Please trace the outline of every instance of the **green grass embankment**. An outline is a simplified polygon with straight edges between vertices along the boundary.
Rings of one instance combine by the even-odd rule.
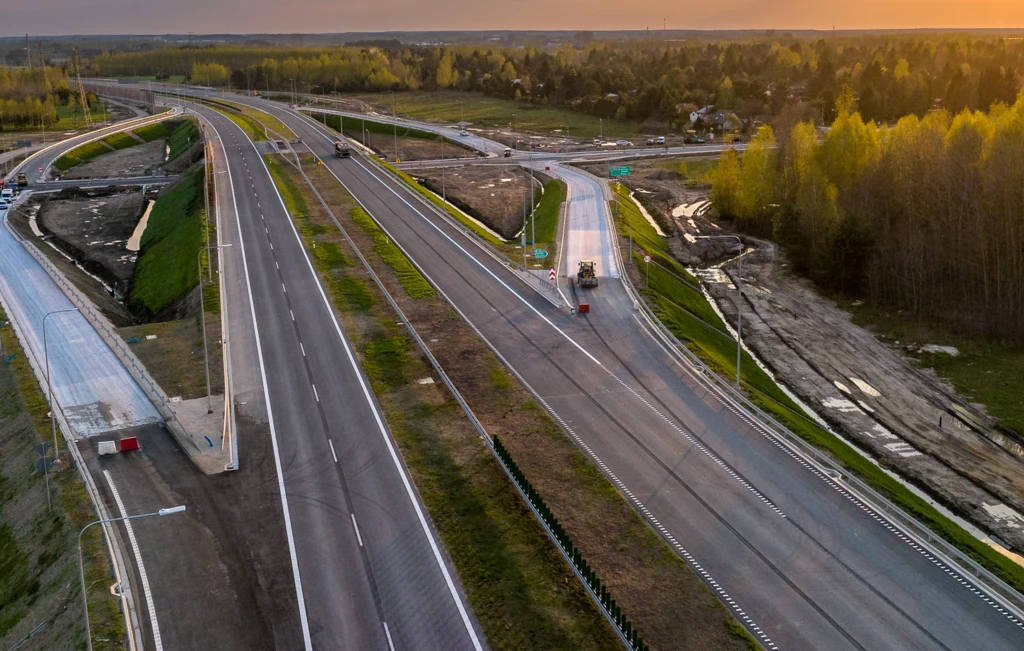
[[[139,255],[128,296],[127,307],[140,318],[148,321],[192,291],[198,281],[197,257],[204,237],[203,225],[204,213],[202,190],[205,171],[200,167],[187,173],[176,183],[162,192],[153,207],[147,227],[141,241]]]
[[[669,256],[667,243],[641,215],[625,189],[620,186],[615,194],[618,211],[615,221],[620,235],[627,235],[627,217],[632,221],[634,249],[633,261],[640,273],[639,291],[659,320],[695,354],[718,374],[727,379],[736,377],[736,342],[726,334],[724,324],[698,289],[695,279],[677,262]],[[1018,590],[1024,590],[1024,569],[979,540],[950,520],[839,438],[820,427],[808,417],[744,351],[742,357],[742,385],[753,402],[804,440],[827,453],[848,471],[852,472],[894,503]],[[642,259],[646,251],[658,264],[650,264],[650,286],[644,287],[645,264]]]
[[[178,120],[166,120],[161,122],[147,125],[134,130],[134,133],[148,143],[160,139],[166,139],[170,134]]]
[[[429,140],[439,140],[440,136],[435,133],[407,126],[389,124],[366,119],[340,116],[328,114],[326,118],[326,124],[336,132],[340,132],[342,126],[349,137],[357,138],[364,130],[373,134],[390,135]],[[311,117],[319,122],[324,123],[324,113],[312,113]],[[453,141],[453,144],[459,144]]]
[[[190,119],[186,119],[176,125],[167,137],[167,145],[169,148],[168,162],[174,160],[179,156],[187,152],[190,146],[200,141],[200,132],[196,122]]]
[[[116,150],[119,150],[132,147],[141,143],[128,132],[119,132],[111,135],[104,139],[105,142]]]
[[[555,178],[544,185],[544,191],[540,201],[533,215],[533,229],[530,234],[536,237],[535,243],[554,243],[556,239],[558,222],[560,216],[562,205],[566,198],[567,190],[565,183]]]
[[[52,165],[62,172],[65,172],[76,165],[87,162],[102,155],[113,151],[112,147],[107,145],[103,140],[97,140],[78,147],[63,155],[54,162]]]

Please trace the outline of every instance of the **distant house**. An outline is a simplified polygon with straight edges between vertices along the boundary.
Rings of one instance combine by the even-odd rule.
[[[690,116],[690,121],[692,124],[697,122],[698,120],[702,120],[708,123],[710,116],[714,114],[714,106],[709,106],[691,111]]]
[[[730,131],[737,131],[743,128],[743,120],[734,112],[723,108],[704,118],[706,123],[707,122],[716,130],[721,132]]]

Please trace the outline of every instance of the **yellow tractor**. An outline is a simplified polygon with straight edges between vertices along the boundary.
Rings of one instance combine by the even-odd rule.
[[[593,288],[598,286],[598,279],[595,272],[595,263],[589,260],[579,261],[579,268],[577,276],[578,283],[581,288]]]

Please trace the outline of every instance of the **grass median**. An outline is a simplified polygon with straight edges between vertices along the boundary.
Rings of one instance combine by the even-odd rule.
[[[736,342],[698,288],[697,281],[668,254],[667,241],[657,234],[639,212],[625,189],[620,185],[616,193],[616,223],[621,247],[631,222],[633,230],[634,254],[630,273],[635,285],[656,316],[689,349],[717,373],[726,378],[735,377]],[[841,465],[933,531],[1020,591],[1024,591],[1024,568],[1003,556],[946,517],[839,438],[816,424],[803,411],[744,350],[741,366],[742,385],[751,401],[803,439],[826,453]],[[643,258],[645,251],[657,262],[650,266],[650,283],[647,287]]]
[[[436,380],[436,376],[368,276],[355,261],[355,255],[297,172],[276,160],[271,168],[321,277],[330,287],[343,277],[356,284],[369,300],[355,300],[329,292],[359,355],[418,490],[455,565],[456,571],[492,649],[544,648],[620,649],[615,636],[449,393]],[[365,215],[332,176],[311,171],[310,179],[465,397],[490,433],[499,435],[602,577],[653,649],[747,649],[749,638],[678,557],[656,536],[530,395],[510,376],[490,350],[438,294],[417,297],[402,277],[402,267],[378,251],[376,229],[359,224]]]

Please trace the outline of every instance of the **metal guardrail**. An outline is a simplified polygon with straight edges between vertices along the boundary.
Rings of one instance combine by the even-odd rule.
[[[680,341],[657,317],[638,293],[621,262],[621,252],[617,242],[615,248],[623,272],[621,276],[623,284],[637,308],[670,350],[686,363],[681,365],[714,392],[723,403],[739,411],[757,428],[787,445],[789,449],[806,460],[821,473],[823,480],[849,492],[866,505],[886,516],[919,544],[962,574],[1018,617],[1024,620],[1024,596],[993,573],[889,500],[861,479],[840,466],[818,449],[791,431],[737,390],[733,383],[724,379],[712,370]]]
[[[118,358],[157,410],[172,433],[184,447],[186,440],[198,450],[201,450],[178,419],[161,387],[154,381],[148,372],[120,336],[113,332],[112,325],[101,315],[94,311],[91,304],[35,246],[20,235],[5,216],[4,221],[5,227],[34,258],[92,326]]]

